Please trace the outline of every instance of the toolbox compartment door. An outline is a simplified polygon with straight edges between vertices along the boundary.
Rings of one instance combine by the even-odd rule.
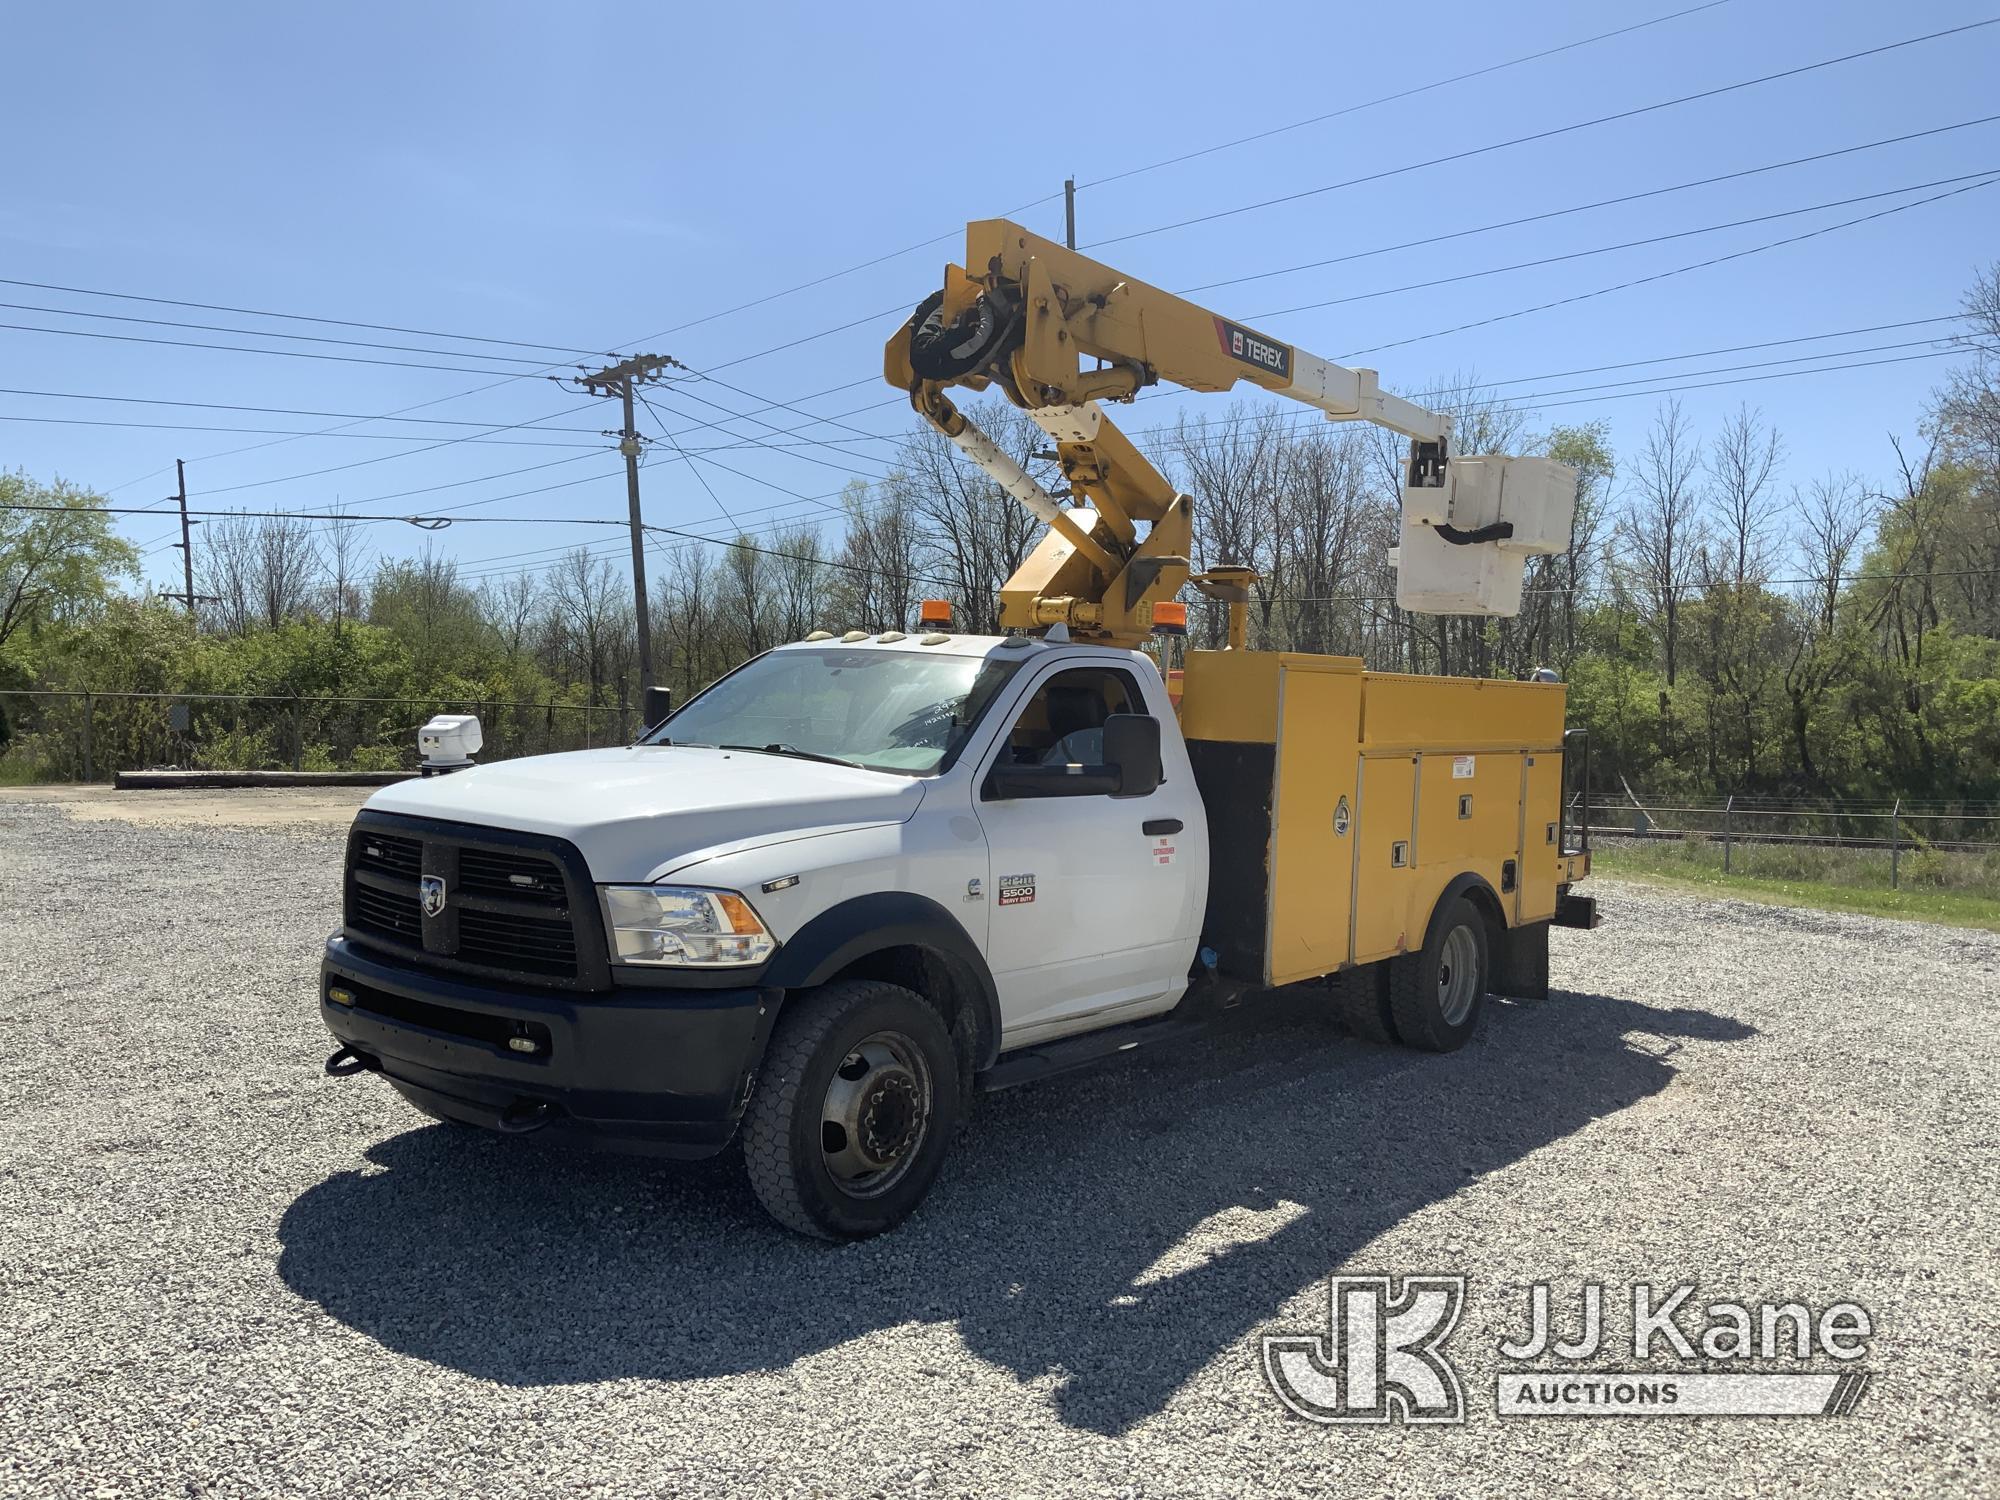
[[[1352,881],[1354,925],[1353,959],[1359,963],[1387,957],[1421,945],[1423,932],[1409,933],[1418,854],[1416,816],[1419,757],[1405,753],[1362,756],[1358,774],[1358,826],[1355,831],[1355,868]]]
[[[1350,668],[1327,670],[1286,660],[1280,675],[1278,740],[1272,822],[1268,958],[1268,983],[1282,985],[1333,973],[1349,960],[1351,949],[1350,897],[1354,872],[1355,816],[1361,674]]]

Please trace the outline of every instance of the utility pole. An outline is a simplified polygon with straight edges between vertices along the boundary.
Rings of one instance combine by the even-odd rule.
[[[602,397],[616,395],[621,399],[623,418],[619,448],[625,458],[637,645],[642,701],[654,686],[649,607],[644,558],[644,532],[641,512],[638,459],[642,450],[634,413],[634,388],[663,380],[665,370],[685,368],[669,356],[641,355],[579,378],[574,383],[592,395]]]
[[[1064,185],[1066,244],[1073,251],[1076,247],[1075,208],[1075,178],[1067,178]]]
[[[200,522],[190,520],[188,513],[184,461],[176,459],[177,493],[174,498],[178,506],[182,541],[173,545],[183,551],[184,573],[184,593],[163,593],[162,597],[173,599],[183,602],[192,617],[199,602],[214,602],[216,596],[199,596],[194,591],[191,534],[191,526]]]

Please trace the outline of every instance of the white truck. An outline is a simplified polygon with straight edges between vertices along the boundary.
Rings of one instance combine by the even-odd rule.
[[[1563,687],[1367,673],[1357,659],[1244,650],[1251,570],[1190,567],[1191,509],[1100,409],[1163,377],[1203,391],[1246,380],[1344,421],[1376,421],[1410,437],[1397,589],[1410,609],[1506,615],[1518,607],[1524,558],[1566,548],[1575,475],[1544,460],[1449,454],[1450,418],[1382,393],[1374,373],[1334,366],[998,220],[969,225],[967,259],[889,341],[883,369],[918,411],[1050,528],[1001,593],[1001,636],[820,631],[742,664],[630,746],[467,767],[470,743],[444,724],[425,743],[433,774],[379,791],[356,818],[347,849],[342,922],[324,957],[320,1012],[339,1043],[328,1073],[377,1072],[425,1113],[514,1133],[550,1128],[669,1155],[713,1155],[739,1136],[753,1190],[778,1221],[810,1235],[860,1237],[895,1225],[931,1186],[971,1095],[1167,1037],[1262,989],[1316,981],[1366,1037],[1447,1051],[1470,1037],[1488,988],[1546,993],[1548,924],[1596,925],[1593,904],[1569,891],[1590,863],[1565,830]],[[1053,441],[1072,502],[1064,506],[949,402],[951,385],[1001,388]],[[1178,695],[1141,641],[1184,629],[1188,586],[1228,606],[1227,650],[1187,653]]]

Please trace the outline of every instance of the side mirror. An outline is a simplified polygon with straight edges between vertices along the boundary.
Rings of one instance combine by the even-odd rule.
[[[1104,764],[1092,765],[995,765],[984,782],[982,795],[989,800],[1095,795],[1144,796],[1156,789],[1163,779],[1160,721],[1145,714],[1110,715],[1104,723]]]
[[[1108,717],[1104,726],[1104,753],[1106,762],[1119,773],[1117,796],[1146,796],[1156,790],[1163,780],[1160,722],[1153,716],[1142,714],[1115,714]]]

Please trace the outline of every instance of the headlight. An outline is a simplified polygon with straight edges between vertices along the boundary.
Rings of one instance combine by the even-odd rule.
[[[614,963],[685,967],[733,967],[762,963],[778,945],[747,900],[737,893],[668,886],[603,886],[602,897]]]

